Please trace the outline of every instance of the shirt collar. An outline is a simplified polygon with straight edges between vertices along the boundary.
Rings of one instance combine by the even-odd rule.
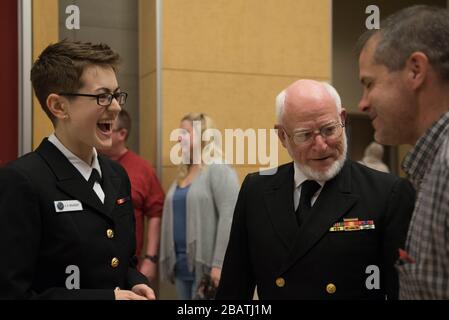
[[[409,176],[409,178],[416,187],[418,187],[425,174],[433,162],[433,158],[436,154],[444,139],[447,135],[449,130],[449,111],[448,111],[426,131],[426,132],[417,142],[407,155],[402,164],[402,168]]]
[[[97,149],[93,148],[93,160],[91,165],[89,165],[74,154],[68,149],[64,146],[54,133],[48,137],[48,141],[49,141],[55,145],[55,147],[59,149],[69,161],[80,173],[87,181],[91,175],[92,169],[96,169],[102,178],[102,174],[98,159],[98,155],[96,150]]]
[[[299,168],[296,162],[294,162],[294,175],[295,189],[299,187],[301,184],[307,180],[311,180],[306,176],[304,174]],[[319,183],[321,187],[323,186],[325,182],[323,181],[315,181]]]

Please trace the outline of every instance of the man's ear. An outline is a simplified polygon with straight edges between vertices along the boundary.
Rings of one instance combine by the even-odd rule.
[[[347,113],[345,108],[342,108],[340,114],[340,118],[343,125],[347,124],[346,123],[347,115]]]
[[[420,52],[413,52],[410,56],[406,62],[405,68],[408,82],[414,90],[418,89],[423,83],[426,79],[430,66],[428,58],[424,53]]]
[[[128,130],[124,128],[121,128],[118,132],[120,140],[121,141],[126,141],[128,137]]]
[[[282,144],[285,149],[286,147],[286,136],[285,132],[280,124],[275,124],[274,129],[277,130],[277,134],[281,143]]]
[[[52,93],[50,94],[49,94],[46,101],[47,107],[56,119],[60,120],[67,119],[68,117],[68,113],[66,99],[56,94]]]

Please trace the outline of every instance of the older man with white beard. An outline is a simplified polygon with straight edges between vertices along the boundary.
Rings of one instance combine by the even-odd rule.
[[[394,264],[403,245],[414,202],[414,190],[408,182],[392,175],[373,170],[350,160],[346,160],[347,142],[345,130],[346,111],[342,108],[340,97],[334,88],[328,84],[310,80],[298,80],[280,93],[276,99],[277,122],[275,126],[282,144],[287,150],[294,162],[280,166],[274,175],[249,174],[243,183],[236,206],[230,238],[224,262],[217,299],[251,299],[256,285],[259,299],[396,299],[398,295],[398,282]]]

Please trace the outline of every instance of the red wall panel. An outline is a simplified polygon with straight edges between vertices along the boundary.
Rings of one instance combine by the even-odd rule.
[[[18,67],[18,15],[17,0],[2,0],[0,3],[0,38],[2,43],[0,51],[0,119],[0,166],[16,158],[18,153],[18,112],[19,108],[18,101],[18,76],[19,72]]]

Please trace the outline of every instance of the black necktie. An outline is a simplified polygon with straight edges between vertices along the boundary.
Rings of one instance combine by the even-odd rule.
[[[98,182],[101,186],[101,178],[98,171],[94,168],[92,171],[88,181],[88,182],[92,189],[93,188],[95,184],[95,182]]]
[[[321,186],[315,181],[311,180],[306,180],[302,185],[300,198],[298,207],[295,213],[298,224],[298,226],[301,226],[311,208],[311,203],[312,197],[318,190]]]

